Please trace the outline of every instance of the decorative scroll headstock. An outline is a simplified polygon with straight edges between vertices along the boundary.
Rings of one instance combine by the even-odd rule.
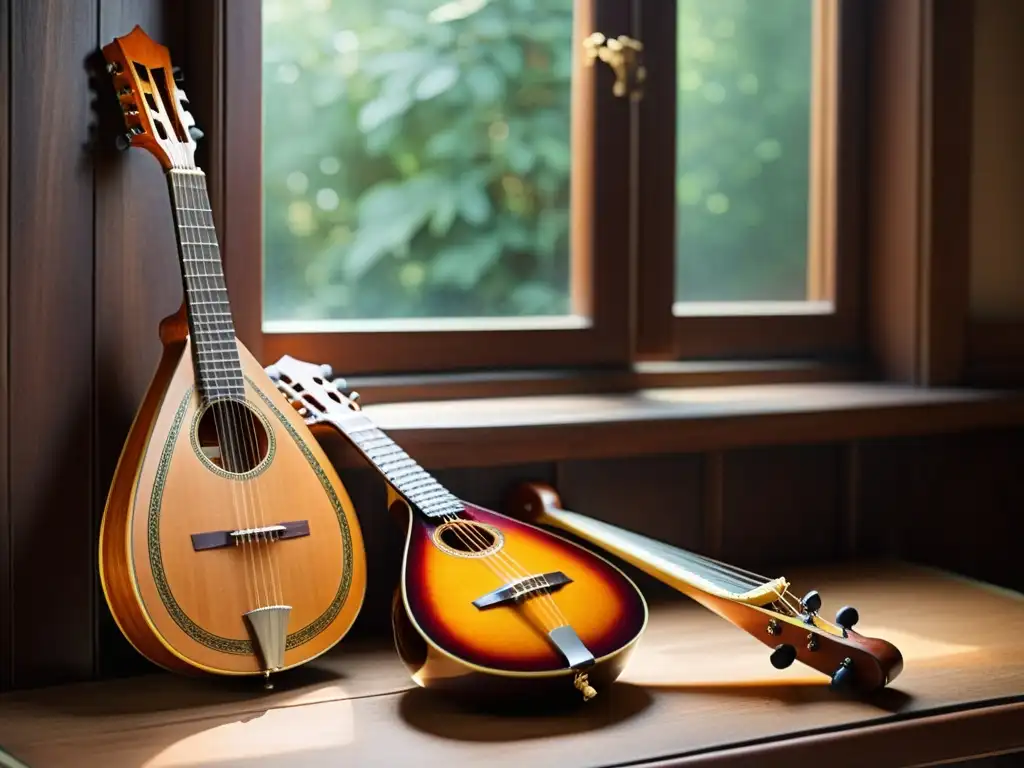
[[[196,142],[202,135],[192,116],[185,108],[188,102],[184,92],[178,86],[181,81],[180,71],[172,65],[168,49],[153,40],[137,25],[129,34],[115,39],[102,48],[107,71],[112,76],[114,89],[124,116],[126,133],[118,137],[118,147],[123,150],[136,145],[154,154],[165,170],[195,168],[194,157]]]
[[[361,409],[358,403],[358,392],[342,393],[348,387],[343,378],[334,379],[331,367],[325,364],[317,365],[286,355],[266,369],[269,377],[308,424],[344,420],[345,416]]]

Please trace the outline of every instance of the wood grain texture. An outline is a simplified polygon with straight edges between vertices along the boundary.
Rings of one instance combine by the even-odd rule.
[[[11,668],[10,589],[10,526],[8,472],[9,451],[8,436],[8,413],[10,394],[8,386],[7,353],[9,341],[7,334],[7,315],[8,297],[7,276],[10,263],[8,218],[10,197],[10,61],[10,3],[5,3],[0,9],[0,129],[0,692],[10,685]]]
[[[179,307],[182,298],[181,279],[167,184],[159,163],[145,151],[118,152],[113,145],[114,131],[121,128],[111,124],[111,131],[100,136],[96,159],[95,198],[95,451],[94,536],[98,536],[101,515],[114,471],[133,420],[157,367],[161,350],[158,328],[161,320]],[[180,19],[156,0],[103,0],[99,5],[100,44],[105,44],[139,24],[151,38],[171,48],[172,58],[181,41]],[[118,630],[101,595],[98,600],[97,671],[102,676],[146,669]],[[112,123],[123,120],[115,105]],[[102,95],[116,100],[111,89]]]
[[[726,453],[724,464],[723,537],[722,560],[744,567],[790,563],[825,562],[833,560],[839,552],[843,489],[840,472],[841,452],[834,446],[793,446],[788,447],[747,449]]]
[[[12,651],[14,655],[13,686],[88,678],[93,672],[94,558],[92,515],[93,291],[93,167],[86,150],[91,117],[85,60],[95,50],[97,21],[95,2],[68,3],[57,0],[15,0],[11,5],[11,144],[10,178],[19,180],[19,189],[10,199],[10,297],[10,388],[31,401],[59,386],[60,396],[48,398],[46,407],[21,405],[10,413],[11,476]],[[75,371],[71,377],[57,372]]]
[[[922,367],[921,382],[930,385],[955,385],[964,382],[972,249],[972,206],[974,42],[975,0],[934,0],[931,6],[930,36],[925,63],[927,96],[925,121],[923,191],[924,264],[923,268]]]
[[[875,48],[870,62],[872,97],[869,114],[872,135],[870,165],[869,214],[870,334],[873,354],[882,374],[890,379],[933,385],[952,385],[963,380],[971,250],[971,190],[974,3],[970,0],[908,0],[875,4],[874,24]]]
[[[925,118],[923,67],[925,52],[924,7],[931,0],[904,0],[890,3],[883,0],[872,5],[874,52],[870,59],[871,101],[868,114],[872,139],[869,163],[871,184],[868,198],[870,227],[867,244],[869,257],[869,338],[873,357],[886,378],[915,383],[920,377],[919,330],[921,311],[921,227],[922,122]]]
[[[9,686],[11,677],[11,639],[10,592],[11,576],[9,496],[9,425],[8,314],[9,294],[8,285],[9,263],[9,198],[10,183],[9,164],[11,147],[9,129],[10,73],[10,3],[5,3],[0,9],[0,96],[0,692]]]
[[[357,649],[323,660],[336,671],[333,677],[298,677],[269,697],[248,690],[198,687],[158,675],[0,697],[0,743],[32,765],[83,767],[144,764],[156,767],[215,761],[265,768],[413,763],[428,768],[482,764],[499,768],[554,764],[568,768],[620,765],[802,765],[820,761],[824,749],[830,767],[853,768],[866,765],[894,768],[917,762],[956,761],[999,750],[1024,749],[1020,681],[1024,675],[1024,598],[933,571],[907,566],[861,566],[787,572],[796,581],[820,588],[826,612],[848,602],[860,607],[864,631],[899,638],[907,666],[894,687],[867,698],[836,697],[815,674],[793,667],[779,672],[770,666],[763,645],[688,600],[658,609],[621,682],[584,706],[565,712],[490,714],[459,707],[428,691],[400,690],[405,671],[391,650],[367,655]]]

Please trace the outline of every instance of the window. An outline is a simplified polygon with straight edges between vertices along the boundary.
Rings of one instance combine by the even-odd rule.
[[[843,64],[857,54],[862,24],[851,0],[442,0],[351,0],[263,0],[225,6],[225,123],[233,143],[224,149],[226,187],[259,185],[260,204],[230,202],[226,242],[227,268],[242,337],[264,362],[286,353],[329,362],[346,374],[548,367],[625,366],[642,359],[835,354],[853,350],[856,338],[858,204],[855,185],[860,97],[856,68]],[[616,70],[615,56],[590,55],[642,40],[637,67]],[[258,215],[262,240],[257,245],[249,233]],[[257,98],[262,107],[258,127],[250,120]]]
[[[639,14],[651,69],[667,74],[649,87],[639,110],[639,186],[645,195],[639,209],[640,281],[639,347],[653,356],[674,358],[837,354],[852,351],[855,342],[859,211],[856,201],[858,121],[863,113],[856,62],[862,35],[861,10],[842,0],[686,0],[657,4],[645,0]],[[664,155],[674,157],[671,174]]]

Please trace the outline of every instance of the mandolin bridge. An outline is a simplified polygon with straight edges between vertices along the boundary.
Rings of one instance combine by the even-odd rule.
[[[302,520],[250,528],[199,533],[191,535],[192,543],[194,551],[199,551],[231,547],[246,543],[269,543],[275,541],[309,536],[309,528],[308,521]]]
[[[474,600],[473,604],[481,610],[517,601],[522,598],[543,590],[553,590],[558,589],[573,581],[560,571],[531,576],[511,582]]]

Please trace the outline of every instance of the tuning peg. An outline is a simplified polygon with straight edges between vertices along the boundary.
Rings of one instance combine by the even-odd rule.
[[[845,606],[837,611],[836,618],[836,624],[846,630],[850,630],[859,620],[859,614],[856,608],[849,606]]]
[[[274,382],[280,381],[281,375],[280,371],[277,366],[271,365],[266,368],[265,371],[269,378]]]
[[[189,127],[188,131],[192,139],[197,142],[201,140],[204,136],[203,130],[194,125]]]
[[[136,116],[139,114],[138,110],[136,106],[132,104],[127,104],[122,106],[122,110],[124,115],[129,116]]]
[[[118,91],[118,96],[127,96],[132,94],[132,89],[130,85],[123,85]]]
[[[339,377],[333,380],[334,387],[340,391],[345,391],[348,387],[346,379]]]
[[[184,79],[182,71],[180,67],[176,65],[172,67],[172,73],[175,83],[179,84],[183,83]]]
[[[120,64],[116,62],[108,62],[106,65],[106,71],[110,74],[114,75],[116,74],[120,74],[122,70]]]
[[[780,644],[775,648],[771,654],[770,659],[772,666],[779,670],[784,669],[790,666],[796,658],[797,653],[795,647],[789,644]]]
[[[357,405],[360,398],[360,393],[353,391],[347,396],[350,402]]]
[[[831,678],[830,687],[834,690],[839,691],[847,689],[852,685],[854,678],[853,661],[849,658],[845,658]]]
[[[801,606],[807,614],[812,614],[816,613],[820,610],[822,602],[821,598],[818,592],[814,590],[810,590],[801,600]]]
[[[133,136],[140,134],[144,131],[140,126],[134,126],[129,128],[126,133],[120,135],[115,138],[115,144],[116,148],[122,151],[126,150],[131,146]]]
[[[326,380],[330,380],[333,376],[333,369],[331,365],[325,363],[319,365],[320,377]]]

